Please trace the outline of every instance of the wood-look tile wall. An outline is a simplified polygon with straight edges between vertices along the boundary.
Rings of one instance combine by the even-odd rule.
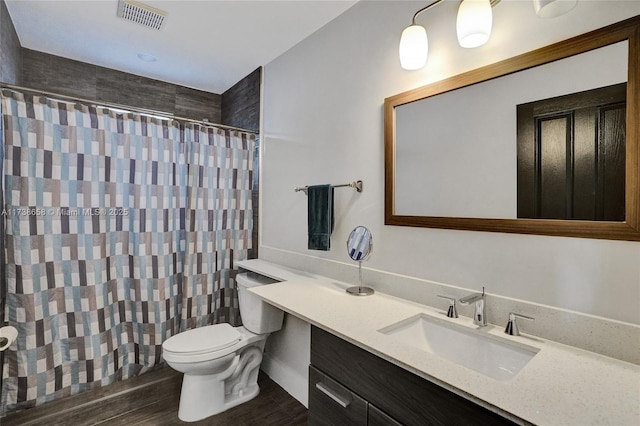
[[[21,84],[22,63],[21,46],[12,21],[9,14],[4,0],[0,0],[0,82],[17,85]]]
[[[75,97],[173,113],[178,116],[200,120],[205,118],[214,123],[221,123],[221,95],[184,87],[169,83],[52,55],[28,49],[22,49],[23,70],[22,85],[29,88],[52,92]]]
[[[259,67],[222,94],[222,121],[224,124],[258,131],[260,124],[260,93],[262,69],[263,68]]]
[[[260,126],[260,96],[262,68],[259,67],[222,94],[222,123],[224,124],[258,131]],[[253,220],[253,235],[254,247],[249,253],[250,258],[258,258],[258,237],[259,229],[258,225],[259,219],[259,146],[256,146],[254,169],[254,178],[252,196],[253,209],[254,213]]]

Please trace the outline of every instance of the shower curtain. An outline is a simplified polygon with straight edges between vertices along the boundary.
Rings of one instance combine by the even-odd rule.
[[[190,123],[184,127],[183,137],[185,141],[188,168],[185,266],[182,311],[182,330],[213,323],[226,322],[236,325],[241,324],[237,299],[237,290],[235,286],[236,261],[246,259],[252,244],[252,225],[253,217],[251,192],[253,177],[253,167],[255,136],[247,133],[236,134],[220,129]]]
[[[234,264],[246,258],[251,244],[252,211],[251,192],[254,135],[195,124],[184,125],[168,120],[27,95],[6,90],[2,92],[4,136],[4,220],[6,224],[6,296],[5,321],[19,329],[19,338],[5,354],[1,406],[4,414],[140,374],[161,363],[161,343],[179,331],[216,322],[239,323]]]

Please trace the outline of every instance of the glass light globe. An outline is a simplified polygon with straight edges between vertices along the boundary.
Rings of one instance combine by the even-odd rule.
[[[552,18],[560,16],[566,13],[575,7],[577,3],[577,0],[534,0],[533,2],[535,11],[538,16],[542,18]]]
[[[409,70],[416,70],[422,68],[426,63],[428,52],[428,40],[425,28],[414,24],[404,29],[402,33],[399,49],[400,60],[402,68]]]
[[[460,46],[467,48],[472,48],[480,46],[486,43],[490,37],[492,26],[492,14],[491,5],[489,0],[463,0],[459,7],[457,18],[456,27],[458,39]]]

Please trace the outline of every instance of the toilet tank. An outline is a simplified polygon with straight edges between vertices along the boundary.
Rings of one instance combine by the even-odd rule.
[[[243,326],[250,331],[257,334],[265,334],[280,330],[282,326],[284,312],[281,310],[265,302],[261,299],[248,291],[248,288],[263,285],[271,284],[278,281],[266,277],[249,272],[236,275],[236,281],[238,285],[238,289],[239,305]]]

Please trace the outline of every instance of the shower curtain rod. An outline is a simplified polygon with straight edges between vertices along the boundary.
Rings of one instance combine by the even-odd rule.
[[[4,88],[16,91],[28,92],[53,98],[61,98],[61,100],[68,100],[76,102],[87,103],[94,105],[140,113],[164,117],[179,121],[189,122],[227,129],[240,131],[259,135],[258,131],[237,127],[214,123],[207,121],[193,119],[177,116],[171,113],[126,105],[108,102],[93,100],[66,95],[40,90],[4,83],[0,83],[0,88]]]

